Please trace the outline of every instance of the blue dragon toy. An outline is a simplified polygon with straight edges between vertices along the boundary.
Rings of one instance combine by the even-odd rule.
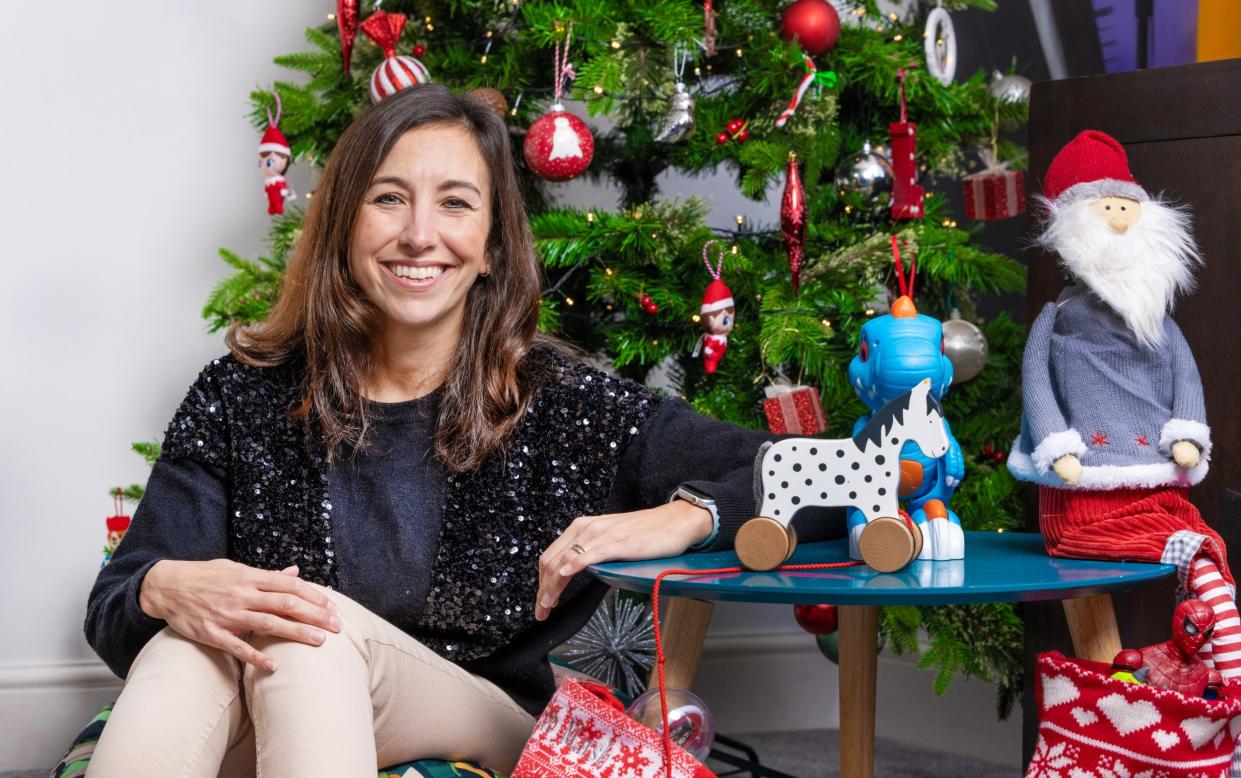
[[[918,313],[910,297],[902,296],[892,304],[892,313],[874,318],[862,326],[858,353],[851,361],[848,372],[850,382],[861,400],[873,411],[910,390],[926,378],[932,382],[931,394],[941,400],[952,382],[954,368],[943,352],[943,329],[940,320]],[[907,510],[922,534],[923,542],[919,559],[930,560],[964,559],[964,536],[959,517],[947,507],[953,493],[965,474],[964,456],[959,444],[945,419],[944,425],[949,441],[949,451],[940,459],[926,457],[916,445],[907,442],[900,453],[901,476],[900,497],[907,499]],[[861,559],[858,540],[867,521],[860,511],[851,507],[848,513],[851,558]],[[853,433],[857,434],[872,417],[867,413],[855,422]]]

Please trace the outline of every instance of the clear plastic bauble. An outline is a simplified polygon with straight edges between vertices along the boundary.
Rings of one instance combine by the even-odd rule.
[[[1003,74],[997,71],[993,75],[993,79],[988,88],[989,93],[997,100],[1002,103],[1017,103],[1026,104],[1029,100],[1032,83],[1030,79],[1017,74]]]
[[[668,722],[672,742],[685,750],[701,763],[708,757],[715,734],[715,724],[713,716],[703,700],[688,690],[677,688],[667,688]],[[662,712],[659,688],[652,688],[637,697],[626,710],[629,716],[659,734],[663,732]]]
[[[846,195],[853,194],[861,195],[869,201],[875,201],[877,205],[886,205],[893,183],[893,170],[889,159],[884,155],[874,150],[868,141],[863,144],[862,150],[844,159],[836,169],[835,184],[837,189]]]

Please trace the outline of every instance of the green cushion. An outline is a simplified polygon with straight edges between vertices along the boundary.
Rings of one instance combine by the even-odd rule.
[[[503,774],[466,762],[448,762],[440,760],[418,760],[389,767],[378,771],[377,778],[504,778]],[[103,708],[74,740],[65,756],[51,774],[52,778],[80,778],[84,776],[92,754],[112,709],[110,704]]]

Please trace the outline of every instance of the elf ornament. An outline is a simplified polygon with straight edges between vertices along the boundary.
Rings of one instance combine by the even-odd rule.
[[[1054,158],[1044,179],[1047,214],[1039,244],[1057,253],[1074,282],[1043,309],[1031,327],[1023,361],[1023,411],[1021,431],[1008,458],[1008,468],[1017,478],[1040,486],[1040,525],[1048,552],[1053,556],[1160,561],[1177,564],[1183,594],[1210,602],[1217,618],[1214,665],[1227,680],[1241,676],[1235,588],[1221,537],[1204,522],[1186,491],[1206,477],[1212,448],[1201,383],[1192,352],[1169,313],[1179,295],[1192,289],[1194,271],[1201,263],[1186,213],[1149,195],[1133,178],[1123,146],[1107,134],[1089,129],[1070,141]]]
[[[563,88],[575,75],[568,61],[568,54],[572,31],[571,26],[566,35],[562,53],[561,45],[557,42],[555,52],[554,101],[551,112],[543,115],[530,126],[523,144],[524,157],[531,170],[542,179],[554,182],[568,181],[586,170],[593,156],[594,140],[590,130],[580,118],[565,111],[561,99]]]
[[[349,75],[351,68],[351,57],[352,47],[357,35],[359,7],[358,0],[337,0],[336,19],[341,40],[342,68],[344,74]]]
[[[103,558],[100,565],[101,569],[110,562],[115,551],[124,537],[130,525],[131,517],[124,514],[123,503],[123,491],[117,487],[113,492],[115,503],[115,514],[106,518],[107,541],[103,549]]]
[[[897,220],[921,218],[924,214],[924,189],[916,184],[916,123],[908,122],[905,89],[906,70],[900,69],[897,73],[900,89],[900,120],[889,125],[891,140],[891,160],[893,171],[893,194],[891,206],[891,218]]]
[[[281,103],[278,93],[273,93],[277,108],[275,117],[268,111],[268,126],[261,139],[258,148],[258,165],[264,177],[264,188],[267,198],[269,215],[281,215],[285,213],[284,201],[294,199],[295,195],[284,176],[291,161],[291,150],[285,137],[279,129],[278,125],[281,114]]]
[[[805,192],[801,181],[796,154],[790,151],[788,158],[788,169],[786,183],[781,202],[781,229],[786,249],[794,297],[799,293],[801,270],[804,257],[804,244],[807,216],[806,211]]]
[[[727,339],[735,324],[735,305],[732,293],[720,276],[725,250],[718,241],[710,240],[703,246],[703,260],[708,272],[713,279],[705,291],[700,309],[700,323],[705,331],[698,341],[692,355],[697,356],[702,352],[704,368],[709,375],[715,372],[727,349]],[[713,244],[717,250],[717,262],[713,268],[709,258],[709,252]]]
[[[370,82],[370,96],[374,103],[413,85],[430,82],[429,73],[424,65],[415,57],[396,54],[396,48],[406,22],[406,16],[398,13],[389,13],[379,10],[362,22],[361,28],[383,52],[385,58],[373,73]]]

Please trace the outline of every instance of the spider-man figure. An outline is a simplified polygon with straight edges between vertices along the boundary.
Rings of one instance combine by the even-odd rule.
[[[1136,681],[1176,691],[1187,696],[1217,698],[1222,690],[1222,677],[1219,672],[1211,668],[1198,656],[1198,652],[1212,637],[1215,625],[1215,613],[1207,603],[1199,599],[1188,599],[1181,602],[1174,611],[1172,639],[1140,650],[1124,649],[1117,654],[1111,667],[1120,674],[1129,673]]]

